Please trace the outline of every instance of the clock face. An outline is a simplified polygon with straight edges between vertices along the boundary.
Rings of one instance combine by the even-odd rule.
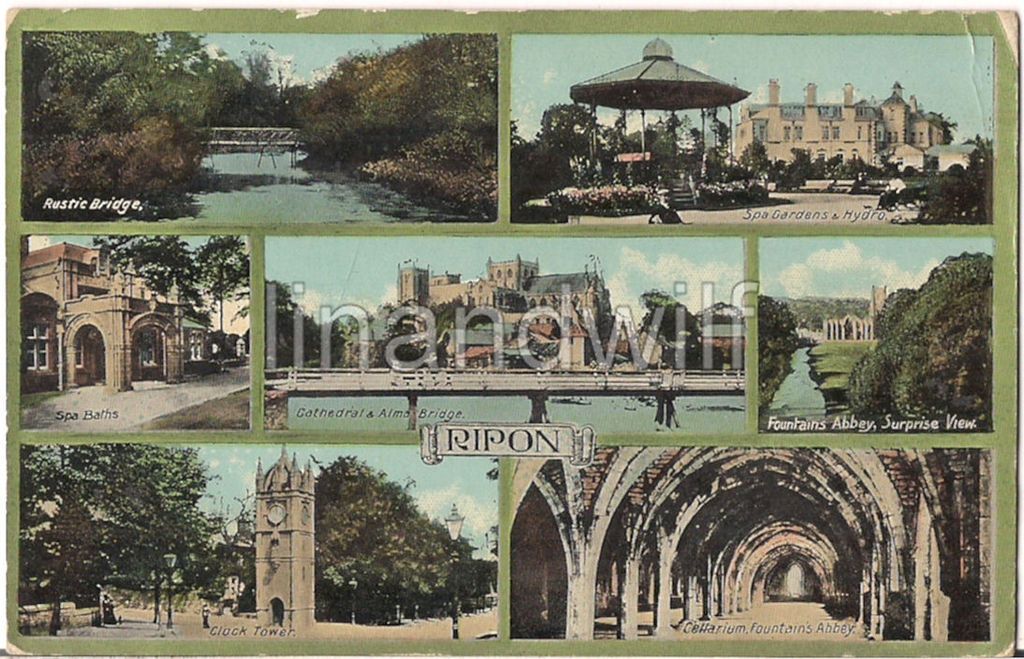
[[[276,503],[271,505],[267,513],[267,520],[273,525],[278,525],[284,521],[287,515],[285,507],[278,503]]]

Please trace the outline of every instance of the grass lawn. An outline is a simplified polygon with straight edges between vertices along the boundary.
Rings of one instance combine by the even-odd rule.
[[[46,391],[44,392],[40,392],[28,394],[22,394],[20,398],[20,404],[22,409],[26,409],[40,404],[47,400],[61,395],[64,392],[56,391]]]
[[[872,350],[875,344],[873,341],[860,341],[858,342],[831,342],[821,343],[815,346],[809,351],[812,369],[817,375],[816,379],[820,382],[819,386],[822,391],[831,390],[841,390],[845,391],[848,387],[849,377],[854,365],[866,354]]]
[[[250,426],[250,394],[248,388],[219,399],[212,400],[159,417],[145,424],[142,429],[147,430],[248,430]]]

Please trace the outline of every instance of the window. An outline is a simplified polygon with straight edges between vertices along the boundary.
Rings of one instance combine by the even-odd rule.
[[[75,357],[75,367],[84,367],[84,351],[81,333],[76,338],[74,347]]]
[[[29,370],[43,370],[48,368],[48,347],[49,337],[48,326],[44,324],[33,324],[28,328],[29,330],[26,337],[25,350],[26,363]]]
[[[784,129],[784,141],[791,141],[791,127],[789,126],[785,126]]]
[[[832,128],[832,139],[838,141],[840,138],[840,128],[836,126]]]
[[[857,129],[857,139],[858,141],[862,139],[862,126],[858,126]]]
[[[201,361],[203,358],[203,336],[201,332],[191,332],[189,336],[189,353],[191,361]]]
[[[795,132],[795,138],[798,142],[803,140],[803,129],[802,125],[797,124],[794,128]]]
[[[822,129],[822,141],[828,141],[829,139],[829,130],[827,126]]]

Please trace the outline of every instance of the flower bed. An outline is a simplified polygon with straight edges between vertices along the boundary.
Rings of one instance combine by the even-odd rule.
[[[710,209],[734,207],[767,202],[768,198],[768,190],[758,182],[750,181],[732,181],[724,183],[702,183],[697,186],[698,195],[698,203],[701,207]]]
[[[591,215],[613,217],[649,213],[662,205],[655,189],[645,186],[610,185],[590,188],[565,188],[549,193],[547,199],[553,209],[557,212],[569,215]]]

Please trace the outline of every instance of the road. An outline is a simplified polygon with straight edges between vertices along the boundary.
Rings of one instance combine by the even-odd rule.
[[[22,411],[22,428],[34,430],[59,430],[69,432],[104,432],[133,430],[158,417],[211,400],[223,397],[250,386],[249,368],[238,368],[185,383],[144,382],[134,383],[131,391],[110,393],[98,385],[72,389]]]
[[[251,639],[272,641],[284,639],[348,640],[355,639],[370,640],[374,639],[399,640],[448,640],[451,636],[451,619],[425,619],[394,626],[353,625],[345,623],[317,623],[309,630],[292,634],[280,628],[261,628],[252,618],[211,615],[211,629],[203,629],[200,615],[195,613],[173,613],[173,629],[152,623],[152,611],[120,608],[116,611],[124,621],[118,626],[77,628],[67,631],[67,636],[98,638],[141,638],[222,639],[226,640]],[[460,623],[461,638],[469,640],[497,631],[497,609],[492,609],[483,613],[462,616]]]

